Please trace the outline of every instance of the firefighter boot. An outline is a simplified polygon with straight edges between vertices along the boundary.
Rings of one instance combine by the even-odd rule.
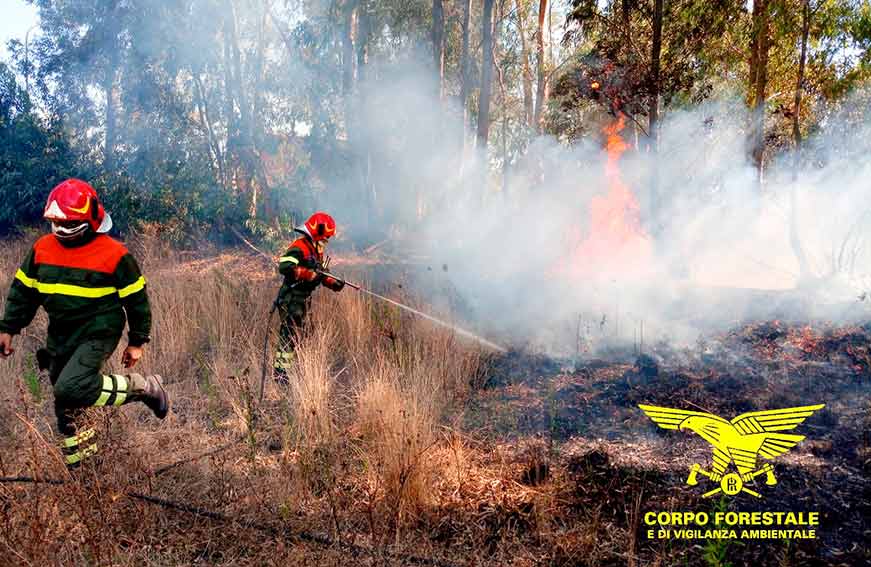
[[[164,419],[168,413],[169,407],[169,398],[163,386],[159,375],[153,375],[143,376],[139,374],[130,374],[130,380],[131,384],[130,389],[130,397],[131,401],[139,401],[145,404],[154,414],[158,419]]]

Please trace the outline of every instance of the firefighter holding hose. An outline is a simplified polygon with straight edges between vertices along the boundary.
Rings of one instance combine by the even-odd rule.
[[[62,436],[61,448],[67,467],[74,468],[98,451],[94,429],[80,422],[84,408],[122,405],[132,402],[142,402],[161,420],[168,414],[169,401],[159,376],[104,374],[101,368],[115,350],[123,334],[125,322],[129,322],[128,344],[121,357],[125,368],[133,368],[143,355],[143,347],[150,340],[151,315],[145,280],[135,260],[124,246],[107,235],[112,226],[111,218],[100,203],[96,191],[84,181],[69,179],[55,187],[48,198],[43,217],[51,222],[52,233],[38,239],[16,273],[7,297],[4,316],[0,323],[0,354],[5,358],[13,353],[13,337],[30,324],[40,306],[48,312],[49,322],[46,347],[36,353],[40,368],[48,370],[53,388],[58,430]]]
[[[276,379],[283,384],[288,384],[288,375],[295,363],[295,344],[306,318],[311,295],[318,286],[322,285],[336,292],[341,291],[345,285],[343,281],[322,273],[329,268],[329,258],[325,256],[325,250],[330,238],[336,234],[336,223],[331,216],[323,212],[315,212],[302,226],[295,229],[301,236],[294,241],[279,260],[278,270],[285,277],[276,302],[281,318],[278,347],[276,352],[274,366]]]

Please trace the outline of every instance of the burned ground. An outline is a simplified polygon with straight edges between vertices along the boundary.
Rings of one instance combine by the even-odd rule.
[[[781,542],[731,542],[728,557],[734,564],[772,564],[772,551],[787,564],[853,565],[870,559],[866,541],[871,513],[869,470],[871,463],[868,428],[871,397],[868,392],[870,332],[864,327],[789,325],[774,321],[746,325],[700,342],[695,349],[654,348],[649,354],[626,353],[627,362],[596,360],[563,363],[514,351],[493,361],[492,369],[503,381],[490,380],[473,398],[467,421],[482,434],[505,439],[536,438],[547,448],[549,475],[560,479],[557,499],[563,503],[563,524],[605,522],[624,537],[624,541],[649,562],[665,553],[670,561],[702,561],[699,542],[662,544],[646,541],[636,515],[649,510],[711,510],[719,501],[700,497],[701,492],[683,484],[693,462],[708,466],[711,448],[699,437],[657,428],[636,406],[647,404],[709,412],[728,419],[745,412],[822,403],[827,405],[799,427],[807,439],[775,462],[778,485],[761,487],[762,500],[742,495],[724,503],[728,510],[756,511],[771,510],[820,511],[821,523],[817,539],[790,544]]]

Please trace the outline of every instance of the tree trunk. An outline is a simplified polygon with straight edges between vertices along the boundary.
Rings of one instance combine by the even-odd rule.
[[[622,29],[624,38],[628,38],[630,30],[630,17],[632,0],[621,0],[621,13]]]
[[[481,87],[479,99],[477,138],[479,148],[486,152],[489,134],[490,119],[489,115],[491,98],[493,67],[493,6],[494,0],[484,0],[484,6],[482,20],[482,56]]]
[[[662,42],[663,14],[663,6],[664,0],[654,0],[653,31],[651,54],[650,87],[648,110],[649,117],[648,132],[648,144],[651,160],[651,168],[649,200],[650,215],[654,232],[658,231],[659,222],[658,213],[659,206],[658,183],[658,118],[660,87],[660,66]]]
[[[502,179],[501,189],[503,199],[507,198],[508,186],[508,175],[509,167],[507,149],[507,139],[508,135],[507,128],[508,114],[507,91],[505,83],[504,70],[501,65],[497,65],[496,68],[499,85],[500,99],[499,105],[501,117],[501,141]],[[499,39],[502,34],[502,26],[505,16],[505,0],[500,0],[499,12],[495,27],[493,52],[495,61],[504,61],[504,57],[496,56],[497,52]]]
[[[254,84],[251,88],[250,94],[251,100],[248,130],[249,129],[252,164],[256,179],[261,195],[262,204],[261,209],[263,218],[267,220],[275,218],[276,208],[276,200],[269,186],[269,180],[264,165],[264,156],[261,148],[265,133],[262,117],[264,103],[262,94],[265,90],[264,84],[265,54],[267,46],[266,34],[267,18],[266,11],[264,8],[258,19],[257,40],[253,69],[254,79]]]
[[[234,150],[235,140],[237,137],[238,121],[236,117],[233,89],[233,83],[231,67],[230,43],[226,36],[227,30],[225,25],[224,34],[223,57],[224,79],[224,90],[223,97],[225,118],[227,125],[228,154],[232,154]]]
[[[368,63],[369,47],[369,42],[371,31],[371,20],[370,5],[368,0],[363,0],[358,7],[357,22],[356,52],[357,78],[357,91],[355,99],[356,107],[362,111],[356,114],[363,115],[362,109],[366,109]],[[359,170],[362,187],[363,204],[365,213],[363,222],[367,223],[363,230],[369,231],[376,200],[375,188],[372,181],[371,162],[371,152],[368,144],[363,144],[360,149]]]
[[[357,82],[360,86],[365,83],[368,60],[368,54],[369,40],[371,29],[371,20],[368,3],[363,1],[358,9],[357,24],[357,36],[356,47],[357,55],[356,59],[357,71]]]
[[[799,165],[798,160],[799,152],[802,141],[802,137],[800,129],[800,115],[804,84],[804,77],[807,55],[807,46],[809,34],[810,20],[810,15],[809,0],[805,0],[803,4],[802,15],[802,34],[800,46],[800,54],[794,101],[794,106],[792,119],[793,125],[793,134],[795,146],[796,166]],[[795,173],[798,168],[794,168]]]
[[[547,22],[548,38],[547,43],[549,50],[549,59],[551,62],[555,61],[554,51],[553,30],[553,2],[550,2],[548,6],[548,24]]]
[[[356,1],[352,0],[345,4],[343,16],[342,37],[342,82],[343,94],[348,100],[352,93],[355,74],[354,32],[356,9]],[[348,118],[346,115],[346,122]]]
[[[431,37],[432,41],[434,68],[436,73],[437,83],[437,94],[440,99],[443,94],[444,72],[444,55],[445,51],[444,38],[444,13],[442,0],[433,0],[432,5],[432,14],[433,20]]]
[[[648,134],[650,141],[650,149],[653,154],[657,149],[657,134],[658,112],[660,89],[660,68],[662,41],[663,15],[663,0],[654,0],[653,29],[652,47],[651,51],[650,90],[648,104],[649,121]]]
[[[239,45],[235,10],[231,10],[229,17],[229,37],[231,44],[232,65],[233,79],[233,86],[240,115],[240,133],[242,138],[242,142],[246,148],[250,145],[252,136],[251,125],[251,110],[249,106],[243,83],[243,78],[241,52]],[[228,2],[228,5],[232,6],[232,2]]]
[[[533,118],[534,110],[533,106],[532,75],[529,58],[529,47],[526,32],[526,21],[525,23],[526,11],[525,0],[515,0],[517,13],[518,25],[518,30],[521,40],[521,58],[523,89],[523,96],[524,114],[525,122],[528,128],[533,128]]]
[[[471,80],[469,50],[471,4],[472,0],[463,0],[462,42],[461,55],[461,78],[460,101],[463,113],[463,145],[465,145],[465,128],[468,121],[468,110],[467,105]]]
[[[224,74],[223,111],[226,124],[226,153],[225,189],[235,192],[245,191],[245,187],[240,187],[239,178],[239,161],[238,157],[239,123],[235,108],[234,80],[232,70],[232,60],[230,34],[230,22],[229,9],[225,6],[225,18],[222,31],[223,49],[223,58],[222,62]]]
[[[213,162],[213,167],[216,169],[215,174],[218,181],[222,187],[226,188],[226,180],[222,152],[213,128],[208,103],[199,73],[199,70],[193,73],[195,100],[200,118],[204,125],[206,132],[208,145]]]
[[[767,70],[769,47],[769,11],[768,0],[755,0],[753,10],[753,24],[751,42],[750,73],[750,86],[752,115],[749,140],[752,162],[757,171],[757,183],[761,191],[763,168],[765,116],[765,93],[767,85]]]
[[[461,114],[458,124],[457,136],[458,148],[458,180],[461,186],[464,185],[464,181],[466,165],[466,152],[468,139],[467,130],[470,123],[468,99],[471,88],[471,70],[469,48],[470,38],[471,0],[462,0],[463,4],[461,31],[462,41],[460,59],[460,92],[458,98]]]
[[[342,53],[342,91],[344,106],[345,135],[352,152],[356,150],[357,117],[354,96],[356,61],[357,56],[354,43],[354,35],[355,31],[357,0],[349,0],[341,5],[343,10],[342,15],[343,21],[341,31]]]
[[[797,198],[797,188],[798,174],[801,163],[801,155],[802,137],[800,127],[800,115],[803,90],[810,22],[810,13],[809,0],[805,0],[802,9],[802,33],[800,45],[800,54],[794,101],[794,106],[792,120],[794,144],[793,184],[790,193],[790,221],[789,234],[790,244],[799,266],[799,283],[806,281],[810,275],[809,263],[802,244],[798,227]]]
[[[247,205],[249,218],[256,219],[258,210],[260,193],[260,186],[258,178],[259,159],[254,146],[252,111],[245,90],[242,66],[241,50],[239,45],[235,10],[232,2],[228,0],[226,4],[225,41],[228,45],[230,60],[226,63],[229,67],[230,90],[239,109],[239,116],[237,134],[234,145],[240,171],[236,179],[240,189],[248,194]]]
[[[537,42],[537,88],[534,115],[533,119],[536,133],[540,134],[542,130],[542,124],[543,108],[546,103],[548,94],[547,84],[547,80],[545,72],[545,42],[544,38],[545,30],[545,25],[548,9],[548,0],[539,0],[538,27],[536,40]]]

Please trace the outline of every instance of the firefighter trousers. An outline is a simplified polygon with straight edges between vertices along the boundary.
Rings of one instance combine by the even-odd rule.
[[[95,433],[94,428],[87,428],[76,422],[85,407],[118,406],[131,400],[131,381],[127,376],[102,374],[102,367],[117,347],[120,337],[111,338],[86,340],[70,352],[52,357],[48,362],[49,373],[54,393],[54,403],[58,430],[62,436],[61,447],[67,466],[76,466],[83,459],[97,452],[96,444],[92,443]]]
[[[281,382],[286,383],[288,379],[288,374],[293,367],[296,359],[295,350],[296,342],[304,326],[307,309],[306,303],[290,302],[279,307],[280,320],[279,336],[274,365],[276,378]]]

